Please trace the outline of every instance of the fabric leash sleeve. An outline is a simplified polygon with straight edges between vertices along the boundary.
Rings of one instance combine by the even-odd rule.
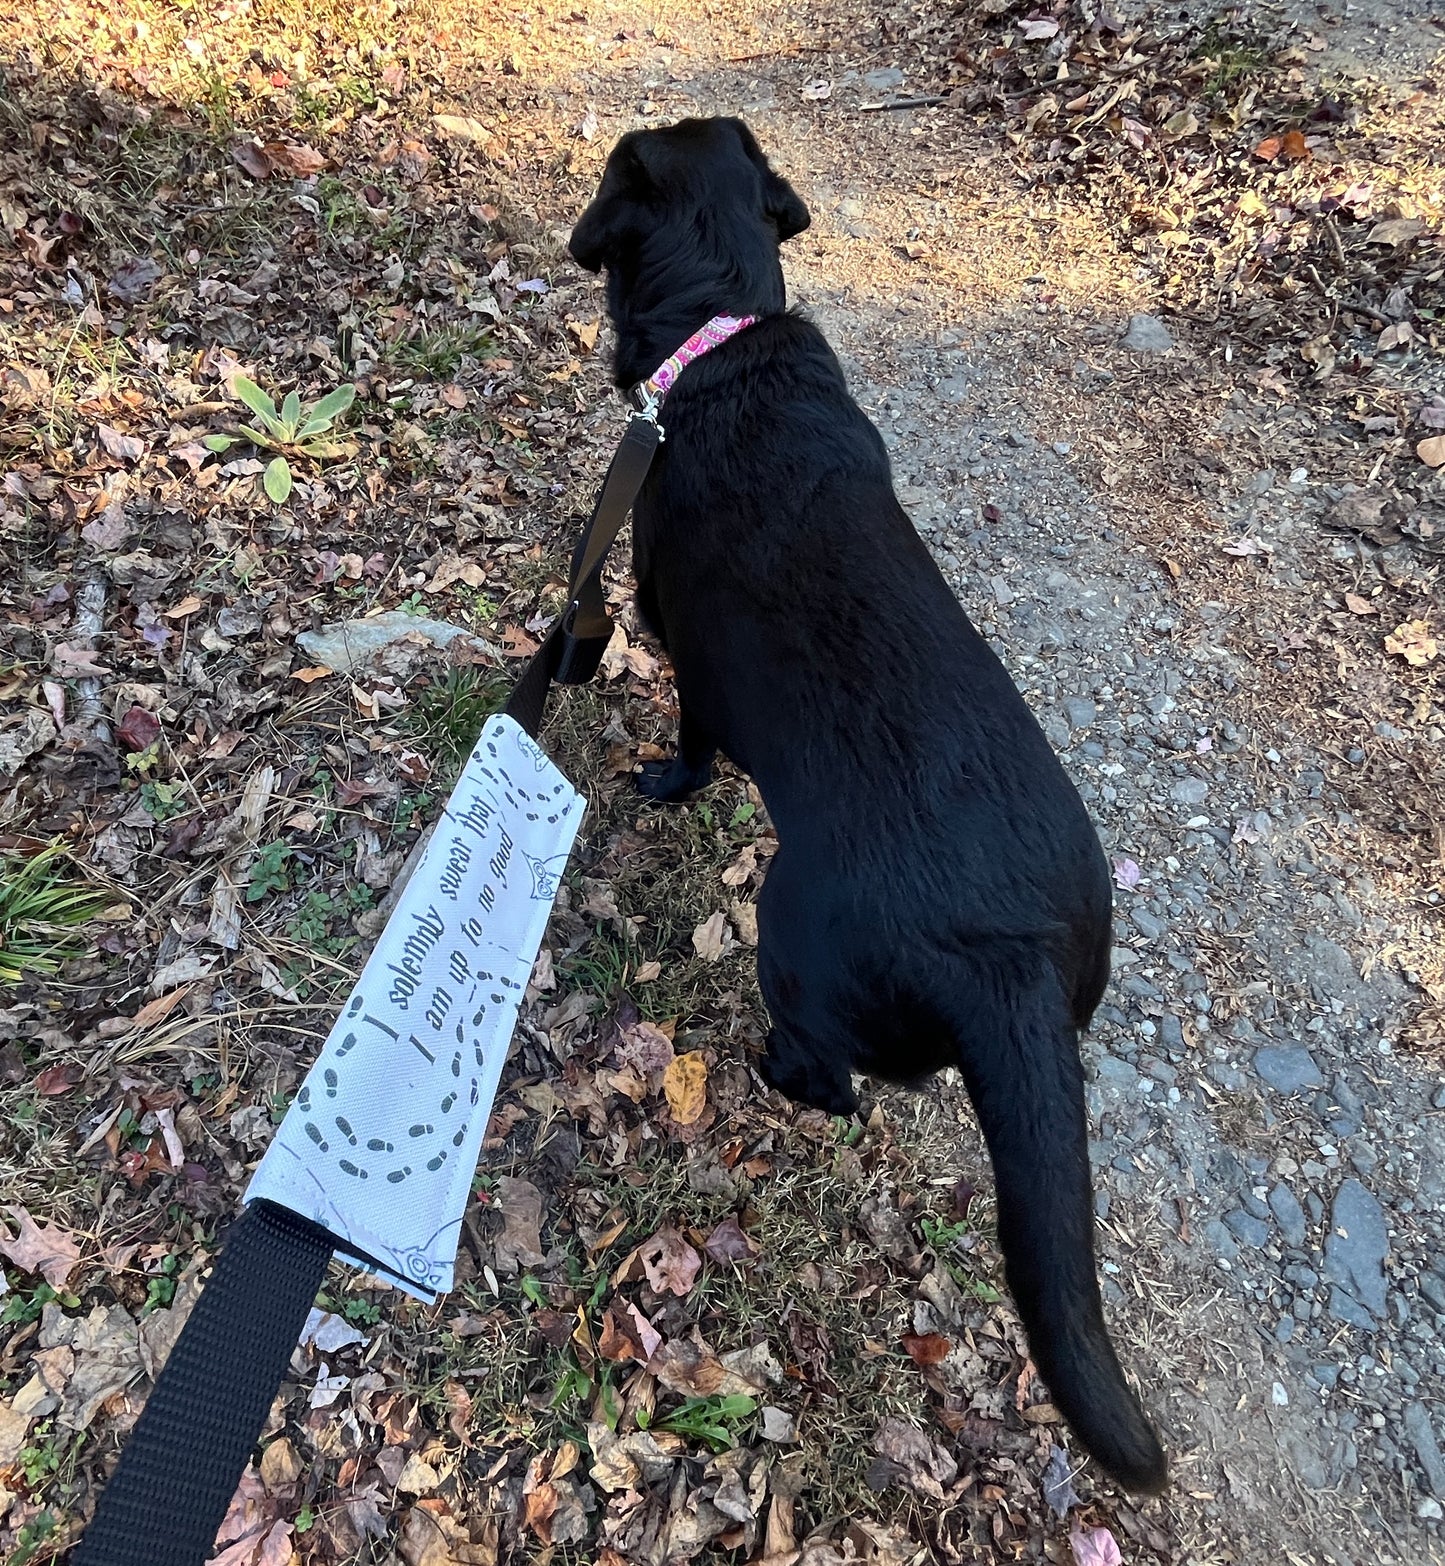
[[[594,675],[611,634],[601,586],[602,566],[639,493],[662,434],[654,416],[635,413],[609,468],[596,505],[573,555],[569,604],[515,686],[504,714],[490,721],[449,803],[452,860],[447,860],[444,819],[249,1189],[246,1209],[231,1227],[212,1272],[163,1369],[72,1558],[72,1566],[203,1566],[314,1301],[332,1252],[367,1265],[424,1299],[449,1287],[460,1213],[427,1212],[439,1170],[447,1181],[445,1201],[464,1201],[519,1000],[581,816],[581,800],[535,745],[550,683],[583,683]],[[427,1172],[386,1205],[383,1189],[401,1166],[392,1153],[401,1133],[367,1136],[333,1111],[323,1124],[314,1106],[338,1097],[361,1070],[362,1049],[343,1071],[348,1020],[381,1024],[383,1005],[411,999],[405,984],[383,995],[371,981],[400,942],[441,922],[449,939],[462,913],[458,897],[477,891],[476,866],[459,863],[454,848],[473,830],[472,854],[487,864],[481,832],[508,828],[520,844],[534,828],[556,851],[528,856],[527,911],[514,914],[515,944],[491,941],[487,978],[513,968],[508,985],[484,997],[474,1013],[417,1020],[408,1038],[390,1037],[397,1066],[429,1053],[472,1083],[455,1132],[436,1114],[447,1100],[422,1106]],[[331,1170],[351,1173],[372,1204],[300,1181],[302,1138],[335,1137],[341,1140],[327,1151]],[[435,964],[456,956],[440,938],[418,958],[424,970],[408,982],[437,985]],[[350,1084],[369,1115],[386,1117],[388,1094]],[[389,1247],[379,1239],[391,1221],[426,1231]],[[556,810],[535,811],[544,772],[566,787],[550,797]],[[373,1156],[377,1173],[347,1155],[349,1134]],[[396,1070],[389,1095],[404,1110],[406,1071]],[[499,807],[499,826],[477,814],[483,794]],[[429,865],[444,895],[423,907]],[[449,1027],[458,1042],[442,1057],[434,1039]],[[528,756],[536,775],[529,787],[515,782],[526,770],[515,757]],[[450,867],[458,895],[446,902],[441,879]],[[514,768],[494,778],[498,749]]]

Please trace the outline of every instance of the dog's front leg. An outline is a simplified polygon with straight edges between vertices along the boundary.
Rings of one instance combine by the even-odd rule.
[[[684,708],[680,718],[677,753],[671,761],[644,762],[636,779],[638,789],[645,797],[662,802],[676,802],[705,787],[711,781],[712,765],[717,746],[690,717],[689,711]]]

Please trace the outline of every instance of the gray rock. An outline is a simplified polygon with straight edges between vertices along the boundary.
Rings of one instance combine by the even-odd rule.
[[[358,618],[299,633],[296,640],[313,663],[325,665],[344,675],[372,667],[396,673],[421,654],[446,647],[459,639],[473,649],[490,655],[501,663],[500,652],[459,626],[394,609],[369,618]]]
[[[1099,1082],[1107,1085],[1116,1092],[1126,1095],[1138,1095],[1140,1076],[1137,1070],[1127,1062],[1110,1055],[1104,1055],[1099,1058],[1097,1069]]]
[[[863,82],[869,88],[875,91],[887,91],[902,86],[905,78],[904,73],[900,68],[890,66],[878,68],[864,73]]]
[[[1421,1274],[1418,1281],[1420,1295],[1434,1310],[1445,1313],[1445,1275],[1435,1271],[1426,1271]]]
[[[1203,778],[1185,778],[1175,782],[1171,790],[1171,797],[1183,804],[1196,806],[1202,804],[1208,795],[1209,785]]]
[[[1076,730],[1087,728],[1094,723],[1097,713],[1096,705],[1086,698],[1070,696],[1065,698],[1062,704],[1064,714],[1072,728]]]
[[[1237,1260],[1239,1252],[1237,1243],[1227,1227],[1220,1220],[1211,1219],[1204,1226],[1204,1237],[1209,1246],[1225,1260],[1231,1262]]]
[[[1225,1215],[1224,1222],[1235,1236],[1242,1242],[1256,1248],[1261,1248],[1268,1242],[1270,1232],[1268,1226],[1264,1221],[1238,1209]]]
[[[1431,1100],[1432,1107],[1445,1111],[1445,1087],[1442,1087],[1436,1091]]]
[[[1157,317],[1140,313],[1132,316],[1126,331],[1121,339],[1121,345],[1129,351],[1153,354],[1167,354],[1175,345],[1175,340],[1161,321]]]
[[[1287,1186],[1278,1183],[1269,1193],[1268,1204],[1287,1244],[1298,1248],[1304,1244],[1307,1230],[1304,1211],[1297,1198]]]
[[[1374,1331],[1376,1324],[1375,1320],[1367,1310],[1349,1294],[1339,1287],[1332,1287],[1327,1304],[1327,1309],[1331,1317],[1342,1324],[1355,1326],[1367,1331]]]
[[[1279,1092],[1294,1093],[1321,1088],[1325,1080],[1308,1051],[1300,1045],[1267,1046],[1259,1050],[1254,1057],[1254,1066],[1259,1075]]]
[[[1437,1499],[1445,1499],[1445,1463],[1427,1411],[1421,1403],[1415,1402],[1406,1407],[1402,1420],[1403,1433],[1408,1437],[1425,1475],[1427,1487]]]
[[[1356,1172],[1363,1178],[1369,1178],[1374,1172],[1378,1164],[1378,1157],[1372,1148],[1365,1142],[1349,1148],[1349,1159]],[[1335,1122],[1336,1135],[1343,1134],[1338,1130],[1339,1122]]]
[[[1147,939],[1156,940],[1164,934],[1166,926],[1151,913],[1144,909],[1135,909],[1130,913],[1131,922]]]
[[[1331,1231],[1325,1239],[1325,1275],[1362,1306],[1377,1320],[1384,1316],[1386,1305],[1386,1281],[1383,1263],[1390,1247],[1384,1214],[1376,1198],[1357,1179],[1345,1179],[1336,1194],[1331,1213]],[[1332,1292],[1331,1311],[1335,1310]]]

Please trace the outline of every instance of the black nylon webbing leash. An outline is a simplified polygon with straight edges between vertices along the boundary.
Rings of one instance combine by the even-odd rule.
[[[201,1566],[210,1557],[216,1536],[314,1301],[336,1242],[329,1232],[277,1204],[255,1200],[232,1225],[211,1275],[152,1390],[72,1559],[73,1566]],[[602,567],[642,487],[663,433],[649,404],[633,414],[572,557],[568,604],[515,686],[504,711],[536,738],[551,683],[582,684],[594,676],[612,632],[601,585]]]

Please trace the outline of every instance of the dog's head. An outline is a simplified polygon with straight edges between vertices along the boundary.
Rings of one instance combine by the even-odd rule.
[[[809,210],[787,181],[773,171],[748,127],[736,118],[687,119],[671,127],[630,132],[621,138],[608,160],[597,195],[577,223],[570,238],[570,252],[580,265],[591,272],[625,270],[636,264],[649,241],[706,243],[708,248],[749,240],[763,230],[774,247],[808,227]]]

